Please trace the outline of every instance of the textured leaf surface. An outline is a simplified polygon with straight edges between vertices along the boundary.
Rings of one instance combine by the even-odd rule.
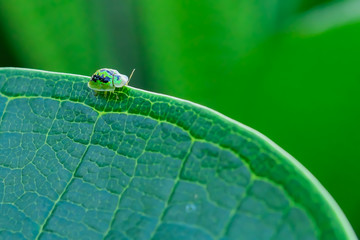
[[[114,96],[95,95],[87,86],[88,77],[31,70],[6,68],[0,70],[0,239],[8,239],[230,239],[355,239],[353,232],[338,206],[320,185],[299,163],[262,135],[213,111],[186,101],[130,88],[125,88],[117,92],[119,99]]]
[[[157,84],[155,90],[197,102],[219,111],[230,117],[253,127],[268,136],[302,162],[321,182],[337,201],[360,236],[360,191],[354,191],[353,186],[360,186],[360,156],[359,152],[360,138],[360,97],[359,64],[358,57],[360,53],[360,1],[303,1],[252,1],[240,0],[216,1],[169,1],[165,4],[160,0],[152,0],[137,5],[143,10],[139,16],[139,24],[142,24],[143,38],[147,45],[144,56],[152,70],[148,72],[147,78],[153,84]],[[290,8],[286,4],[292,5],[301,2],[301,8],[292,13],[287,12]],[[308,7],[320,2],[326,3],[304,12]],[[288,13],[279,15],[281,8]]]

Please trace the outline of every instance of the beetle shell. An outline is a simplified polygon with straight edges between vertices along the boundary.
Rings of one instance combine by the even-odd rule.
[[[118,88],[122,87],[128,84],[129,80],[127,76],[122,74],[118,74],[120,73],[114,75],[113,82],[115,87]]]
[[[88,83],[88,87],[93,90],[98,91],[114,91],[116,87],[117,88],[118,88],[122,87],[128,83],[128,78],[126,75],[120,74],[117,70],[104,68],[96,71],[92,76],[89,82]]]

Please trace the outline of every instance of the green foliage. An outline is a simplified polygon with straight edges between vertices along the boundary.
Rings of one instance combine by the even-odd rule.
[[[319,183],[298,162],[261,134],[206,108],[186,101],[127,87],[107,97],[100,95],[96,96],[87,86],[90,77],[22,69],[4,68],[0,70],[0,200],[0,238],[23,239],[48,239],[52,238],[83,239],[240,239],[356,239],[353,231],[337,205]]]
[[[358,55],[360,55],[360,1],[339,1],[307,10],[315,1],[297,1],[302,3],[307,2],[306,6],[295,5],[296,1],[229,1],[186,1],[162,3],[162,1],[154,1],[138,4],[143,14],[138,23],[142,26],[150,70],[150,79],[155,79],[156,90],[203,104],[219,111],[230,117],[257,129],[273,139],[292,154],[314,174],[338,202],[356,230],[360,233],[360,222],[359,213],[360,192],[353,189],[360,184],[360,158],[359,154],[360,116],[359,106],[360,100],[360,76]]]
[[[108,33],[109,30],[104,22],[104,17],[101,17],[98,12],[93,9],[98,7],[84,0],[47,1],[37,0],[32,1],[20,0],[12,1],[0,1],[0,16],[1,24],[4,29],[4,34],[8,39],[13,50],[12,57],[16,57],[23,65],[44,69],[78,73],[85,74],[91,74],[97,69],[103,66],[114,66],[114,58],[110,53],[109,43],[111,42],[111,37]]]

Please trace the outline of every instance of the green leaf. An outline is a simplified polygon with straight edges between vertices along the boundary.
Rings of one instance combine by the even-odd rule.
[[[0,233],[0,239],[217,239],[356,239],[352,229],[338,206],[316,179],[294,159],[263,135],[210,109],[182,100],[127,87],[107,96],[100,94],[96,96],[86,85],[90,77],[14,68],[2,68],[0,72]]]
[[[305,12],[293,14],[289,18],[276,16],[279,20],[275,23],[269,12],[272,8],[262,8],[260,3],[257,9],[247,7],[241,8],[239,2],[247,2],[253,4],[260,1],[238,1],[200,1],[205,5],[214,5],[214,7],[201,7],[198,1],[186,1],[187,4],[170,1],[164,5],[167,9],[160,8],[161,1],[149,1],[142,15],[147,21],[142,21],[145,31],[144,37],[148,50],[148,63],[153,65],[148,77],[151,83],[158,84],[158,88],[153,90],[159,91],[200,103],[217,110],[232,118],[251,126],[268,136],[294,156],[314,174],[338,202],[356,231],[360,236],[360,219],[359,215],[360,191],[354,191],[354,186],[360,185],[360,158],[359,154],[360,136],[360,80],[359,62],[360,50],[360,1],[332,1]],[[240,15],[268,16],[265,22],[252,17],[250,21],[236,21]],[[248,39],[235,36],[249,26]],[[232,16],[228,9],[222,12],[216,5],[228,5],[229,9],[235,9]],[[240,51],[243,47],[256,43],[254,48],[245,54]],[[256,31],[267,34],[263,40],[257,39]],[[292,1],[280,1],[283,9],[288,10],[282,5],[295,3]],[[307,8],[318,2],[309,0]],[[281,31],[262,31],[263,28]],[[225,22],[227,16],[233,22]],[[267,4],[275,1],[261,1]],[[272,22],[276,28],[269,28]],[[171,21],[166,19],[169,12]]]

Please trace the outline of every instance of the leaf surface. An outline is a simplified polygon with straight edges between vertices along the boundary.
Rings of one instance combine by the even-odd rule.
[[[203,2],[189,1],[185,3],[170,1],[165,4],[156,0],[140,6],[145,9],[141,16],[147,20],[142,21],[145,41],[148,45],[147,62],[152,66],[147,75],[150,83],[158,87],[153,90],[166,93],[203,104],[245,124],[249,125],[268,136],[294,156],[315,175],[336,200],[342,208],[358,235],[360,235],[360,218],[358,212],[360,200],[360,191],[354,191],[353,186],[359,186],[360,157],[359,153],[360,137],[360,112],[359,108],[360,98],[359,64],[358,57],[360,53],[360,1],[300,1],[309,7],[318,2],[328,2],[304,11],[296,10],[294,14],[286,13],[286,17],[280,17],[277,10],[271,14],[271,10],[279,8],[263,6],[276,1],[209,1]],[[278,1],[281,9],[289,10],[284,4],[294,4],[295,1]],[[257,8],[243,7],[240,2],[250,5],[258,4]],[[244,46],[249,46],[250,52],[243,52]],[[255,32],[261,33],[262,37]]]
[[[97,96],[87,87],[89,77],[24,69],[4,68],[0,70],[0,238],[11,239],[271,239],[356,239],[351,227],[337,205],[323,187],[298,162],[261,134],[214,111],[190,102],[129,87],[124,88],[106,97],[101,94]]]

